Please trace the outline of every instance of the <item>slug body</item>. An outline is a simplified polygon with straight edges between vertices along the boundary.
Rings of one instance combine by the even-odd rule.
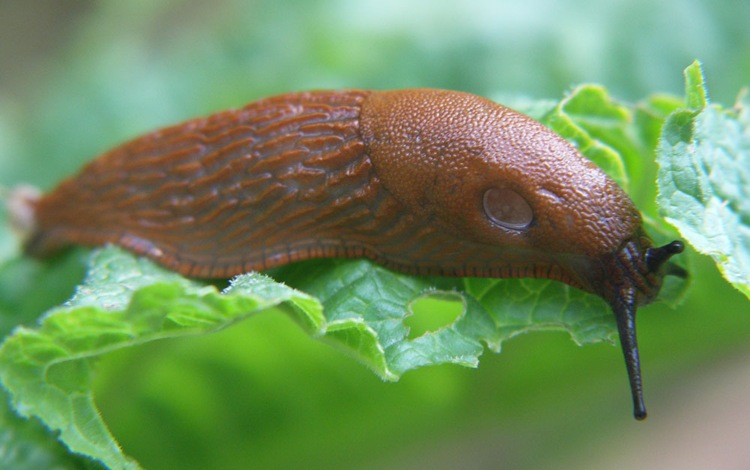
[[[683,249],[679,241],[656,249],[642,230],[641,216],[628,197],[614,182],[561,137],[530,118],[480,97],[452,91],[418,89],[393,91],[325,91],[282,95],[147,134],[108,152],[35,203],[35,229],[26,246],[29,253],[42,257],[70,244],[93,245],[115,243],[192,277],[227,277],[253,270],[261,270],[300,260],[327,257],[368,257],[394,270],[421,275],[552,278],[600,296],[611,305],[616,316],[634,398],[636,418],[645,418],[635,330],[635,309],[653,299],[660,287],[666,260]]]

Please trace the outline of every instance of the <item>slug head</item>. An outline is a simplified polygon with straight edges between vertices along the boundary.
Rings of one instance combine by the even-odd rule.
[[[420,223],[439,225],[434,238],[450,237],[449,249],[441,250],[442,258],[415,260],[425,266],[445,266],[457,259],[479,276],[547,276],[601,296],[610,304],[615,315],[631,386],[637,420],[647,416],[643,402],[635,323],[636,308],[651,301],[658,293],[664,274],[686,275],[684,271],[666,263],[671,256],[682,251],[683,243],[673,242],[657,249],[643,232],[641,216],[626,193],[616,183],[564,139],[531,118],[474,95],[438,90],[402,90],[374,93],[363,103],[361,118],[362,131],[373,166],[385,189],[404,205]]]
[[[399,90],[373,93],[362,105],[361,120],[362,134],[375,170],[385,189],[417,217],[434,221],[468,252],[477,252],[473,258],[466,256],[463,262],[481,271],[507,262],[509,256],[532,255],[536,263],[559,264],[554,258],[560,254],[592,258],[614,251],[641,226],[640,214],[617,184],[561,137],[535,120],[483,98],[464,93],[439,90]],[[566,280],[585,288],[573,273]]]
[[[674,275],[680,277],[687,277],[687,271],[667,261],[674,255],[684,251],[684,244],[677,240],[660,247],[652,247],[650,239],[641,232],[638,236],[625,242],[620,249],[610,255],[602,257],[602,265],[606,272],[606,277],[597,285],[598,293],[609,302],[615,317],[629,378],[634,407],[634,416],[638,421],[647,418],[643,397],[639,355],[636,332],[636,313],[638,306],[651,302],[657,295],[660,290],[664,275]]]

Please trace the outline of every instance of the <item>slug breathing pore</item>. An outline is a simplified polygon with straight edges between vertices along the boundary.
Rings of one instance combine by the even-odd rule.
[[[636,419],[645,418],[635,326],[636,309],[656,298],[665,274],[686,275],[667,260],[684,249],[679,240],[657,248],[643,231],[641,216],[622,189],[564,139],[531,118],[475,95],[443,90],[413,89],[390,91],[343,90],[285,94],[153,132],[109,150],[45,196],[24,200],[33,215],[33,227],[25,245],[27,253],[43,258],[71,244],[94,245],[114,243],[190,277],[220,278],[312,258],[365,256],[393,270],[419,275],[551,278],[605,298],[614,312],[629,376]]]

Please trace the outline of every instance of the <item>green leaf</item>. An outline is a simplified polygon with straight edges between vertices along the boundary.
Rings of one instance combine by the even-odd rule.
[[[28,325],[36,321],[40,313],[67,300],[78,283],[84,278],[88,256],[84,250],[72,250],[72,251],[49,262],[42,263],[18,258],[12,259],[0,264],[0,337],[4,337],[17,325]],[[44,290],[38,287],[44,285]]]
[[[290,314],[304,329],[349,352],[386,380],[396,380],[403,372],[426,365],[445,363],[476,366],[484,342],[497,352],[504,340],[530,330],[566,329],[579,344],[611,338],[613,319],[602,300],[552,281],[423,278],[397,274],[365,260],[297,263],[277,270],[276,275],[318,296],[322,302],[259,274],[240,275],[220,294],[215,287],[188,280],[114,247],[94,252],[89,275],[69,303],[46,314],[37,328],[18,327],[0,348],[0,380],[11,396],[14,407],[24,416],[37,416],[52,430],[59,431],[61,440],[74,452],[94,457],[112,468],[138,468],[138,464],[123,454],[97,411],[91,389],[95,359],[108,352],[151,341],[215,331],[260,311],[279,310]],[[460,297],[465,307],[461,315],[450,324],[410,339],[407,323],[413,303],[424,296],[448,296]]]
[[[582,85],[575,89],[540,120],[576,146],[584,155],[595,163],[624,188],[628,188],[629,180],[625,170],[623,159],[625,152],[618,152],[617,148],[630,140],[624,134],[633,112],[625,106],[614,102],[603,87],[595,85]]]
[[[331,8],[331,2],[251,2],[231,1],[186,7],[177,1],[99,2],[96,8],[78,8],[63,15],[34,15],[46,2],[10,2],[29,6],[3,19],[38,18],[12,30],[19,40],[7,41],[0,99],[0,178],[5,185],[26,181],[48,188],[98,153],[123,140],[165,124],[290,90],[338,87],[399,88],[416,84],[486,93],[499,87],[536,96],[554,96],[572,83],[596,78],[620,98],[637,99],[655,90],[671,90],[686,51],[711,51],[712,97],[730,97],[748,72],[746,6],[729,2],[671,2],[655,8],[649,2],[622,2],[605,9],[579,3],[534,12],[521,4],[495,11],[486,1],[481,8],[435,8],[417,11],[411,2],[357,2],[357,7]],[[267,337],[268,357],[242,357],[245,331],[254,332],[261,318],[213,338],[221,350],[199,347],[204,339],[194,338],[136,348],[108,358],[126,363],[109,372],[109,360],[97,365],[96,375],[111,391],[96,397],[131,423],[130,430],[111,427],[127,446],[151,445],[152,461],[138,449],[138,456],[155,468],[330,467],[332,451],[346,449],[336,461],[341,468],[409,465],[421,456],[459,454],[444,446],[476,442],[491,421],[493,433],[515,435],[518,445],[500,449],[501,460],[542,469],[560,461],[559,448],[579,458],[574,446],[607,438],[600,429],[609,405],[580,399],[586,381],[602,395],[610,395],[612,378],[596,372],[611,367],[605,358],[619,351],[574,351],[564,364],[544,352],[560,350],[557,335],[540,335],[518,342],[501,361],[492,361],[484,374],[465,374],[452,368],[434,368],[390,388],[323,370],[289,371],[289,357],[277,357],[306,343],[282,321]],[[641,312],[648,367],[686,372],[741,343],[747,324],[736,319],[736,296],[720,294],[711,269],[691,271],[697,290],[677,317],[658,307]],[[584,133],[579,141],[590,158],[605,155],[600,164],[618,178],[618,164],[627,171],[628,191],[644,214],[655,218],[653,149],[665,118],[677,107],[672,99],[647,98],[626,121],[610,115],[598,126],[597,114],[579,106],[566,117]],[[442,284],[416,293],[404,322],[409,342],[466,321],[470,302],[523,298],[524,288],[544,289],[542,285],[517,282]],[[69,297],[73,287],[49,289],[68,261],[38,265],[18,258],[0,268],[0,312],[4,338],[16,324],[33,325],[39,313]],[[326,323],[326,338],[377,370],[391,370],[375,329],[354,316]],[[489,317],[477,327],[477,342],[499,327],[511,333],[539,326],[543,310],[513,313],[495,326]],[[49,438],[36,420],[10,419],[0,422],[0,450],[7,451],[30,423]],[[441,310],[447,295],[454,311],[439,322],[424,324],[417,309]],[[557,105],[528,100],[528,105],[512,104],[538,118]],[[17,256],[16,243],[0,229],[0,259]],[[32,461],[26,468],[77,468],[52,458]],[[598,415],[568,434],[558,431],[585,413]],[[228,400],[239,374],[258,367],[258,375],[236,386],[236,401]],[[38,38],[58,38],[53,49],[35,53]],[[644,23],[667,25],[670,21],[709,27],[643,28]],[[621,155],[611,169],[601,145]],[[318,331],[313,320],[294,314],[307,331]],[[0,459],[0,468],[25,468],[16,460]],[[717,308],[728,313],[719,321],[702,313]],[[566,326],[579,335],[586,331],[586,322]],[[608,312],[602,310],[602,337],[608,334]],[[703,107],[700,96],[686,106],[689,112]],[[147,401],[142,414],[131,413],[132,405]],[[175,455],[183,465],[165,464],[163,458]],[[286,434],[274,426],[281,421],[294,430]],[[439,395],[444,407],[424,406]],[[607,426],[616,430],[618,442],[623,442],[622,426]],[[401,421],[384,418],[391,408]],[[235,413],[244,404],[257,411]],[[216,388],[207,393],[199,378]],[[464,382],[445,381],[446,376],[465,378]],[[82,278],[77,269],[67,285]],[[203,359],[201,378],[193,369]],[[163,363],[170,350],[178,357]],[[40,441],[23,439],[23,447]],[[294,379],[315,374],[308,382]],[[485,373],[497,366],[495,378]],[[420,377],[431,378],[414,388]],[[149,308],[146,301],[132,308]]]
[[[701,110],[708,105],[708,94],[701,63],[697,60],[685,69],[684,73],[686,85],[686,108],[692,110]]]
[[[355,354],[384,379],[394,380],[407,371],[421,366],[451,363],[473,367],[477,365],[483,342],[497,353],[503,341],[519,334],[534,330],[567,330],[578,344],[582,344],[611,339],[613,331],[611,314],[607,305],[600,299],[555,282],[542,280],[501,280],[467,278],[463,279],[416,277],[395,273],[366,260],[347,261],[322,260],[291,265],[276,270],[273,275],[294,287],[320,299],[329,325],[335,325],[335,333],[327,326],[327,336]],[[411,339],[408,324],[413,305],[426,296],[456,298],[463,304],[463,312],[451,323]]]
[[[662,125],[667,115],[683,104],[683,100],[671,96],[657,95],[635,105],[622,103],[611,97],[605,88],[598,85],[581,85],[572,90],[570,94],[540,118],[543,123],[576,145],[583,155],[595,163],[627,191],[645,217],[648,234],[653,234],[662,230],[657,219],[657,208],[655,202],[656,189],[654,183],[657,171],[654,152]]]
[[[98,459],[110,468],[139,469],[138,464],[124,455],[97,412],[92,393],[93,360],[110,351],[158,339],[178,337],[214,331],[257,312],[278,309],[289,313],[311,332],[318,332],[323,321],[320,304],[308,296],[276,283],[261,274],[250,274],[237,279],[221,294],[213,287],[191,281],[157,267],[147,260],[135,258],[111,247],[94,253],[88,278],[68,304],[52,310],[44,316],[38,328],[19,327],[5,341],[0,349],[0,380],[11,396],[14,408],[24,417],[37,416],[52,430],[60,432],[60,438],[72,451]]]
[[[13,415],[8,403],[4,403],[0,409],[0,468],[18,470],[59,469],[93,469],[102,467],[94,462],[69,454],[52,433],[47,430],[38,420],[25,420]]]
[[[665,217],[697,251],[712,256],[726,280],[750,298],[750,107],[747,99],[740,100],[735,108],[728,110],[709,104],[700,65],[696,62],[685,71],[688,109],[676,110],[665,122],[658,153],[659,171],[659,201]]]
[[[553,281],[533,279],[508,280],[419,277],[395,273],[366,260],[320,260],[298,263],[273,270],[269,274],[286,286],[258,273],[239,276],[222,293],[214,286],[187,279],[112,247],[93,253],[87,278],[68,303],[45,314],[38,327],[18,327],[0,347],[0,378],[20,415],[39,417],[74,452],[87,455],[113,468],[138,468],[138,464],[123,453],[95,407],[92,384],[96,360],[108,352],[162,339],[210,333],[263,310],[287,312],[303,329],[351,355],[386,380],[398,380],[403,373],[419,367],[447,363],[476,367],[485,346],[498,353],[505,340],[530,331],[553,330],[566,331],[577,344],[612,340],[616,328],[609,308],[602,299]],[[579,87],[555,107],[546,102],[536,110],[546,110],[545,122],[577,145],[623,184],[627,182],[625,162],[631,175],[637,175],[645,150],[641,136],[653,133],[654,122],[667,104],[656,100],[648,119],[635,120],[636,108],[615,102],[602,87],[587,85]],[[436,324],[417,326],[417,309],[445,310],[449,298],[455,311]],[[9,277],[24,269],[24,262],[10,262],[0,274]]]

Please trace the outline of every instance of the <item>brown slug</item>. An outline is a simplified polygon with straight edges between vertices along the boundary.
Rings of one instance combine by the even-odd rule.
[[[502,278],[534,277],[554,279],[603,297],[613,308],[628,371],[637,420],[645,417],[635,325],[636,308],[657,296],[664,274],[685,274],[664,267],[666,261],[684,248],[679,240],[658,248],[644,232],[640,214],[621,188],[568,142],[533,119],[485,99],[466,93],[426,89],[389,91],[322,91],[282,95],[150,133],[105,153],[52,192],[32,202],[34,227],[25,249],[34,256],[46,256],[69,244],[93,245],[114,243],[191,277],[226,277],[312,258],[337,257],[367,257],[393,270],[420,275],[497,277]]]

